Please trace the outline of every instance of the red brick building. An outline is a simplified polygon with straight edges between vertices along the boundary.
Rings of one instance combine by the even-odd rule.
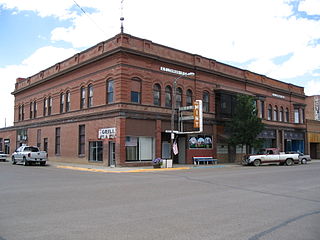
[[[320,159],[320,95],[315,95],[317,96],[310,96],[306,98],[307,107],[306,108],[307,129],[308,141],[308,152],[309,152],[312,159]]]
[[[258,136],[264,139],[264,146],[278,147],[284,150],[306,150],[305,97],[304,88],[272,79],[265,76],[224,64],[217,61],[164,46],[126,34],[119,34],[112,38],[65,60],[28,78],[18,78],[14,89],[15,105],[14,127],[0,129],[0,147],[10,153],[18,146],[24,143],[37,146],[48,151],[51,160],[83,163],[94,162],[110,165],[127,166],[141,164],[149,164],[154,157],[170,158],[170,134],[165,131],[171,129],[172,102],[175,98],[177,106],[189,106],[197,99],[203,100],[204,129],[202,133],[178,135],[177,141],[180,153],[173,160],[178,163],[192,163],[192,156],[212,156],[218,158],[220,162],[239,161],[239,149],[228,147],[226,140],[228,135],[224,130],[223,124],[232,116],[235,104],[235,96],[239,93],[249,94],[256,97],[259,114],[267,128]],[[173,80],[179,77],[175,97],[173,98]],[[193,72],[195,76],[182,76],[178,74]]]

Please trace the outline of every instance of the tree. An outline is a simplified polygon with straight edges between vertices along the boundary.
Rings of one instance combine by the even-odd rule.
[[[264,129],[264,125],[261,120],[257,115],[257,111],[255,103],[254,97],[247,95],[242,94],[238,94],[236,100],[235,111],[233,117],[230,122],[228,122],[226,126],[230,136],[228,140],[229,144],[234,146],[241,145],[243,150],[243,146],[245,145],[247,146],[246,151],[247,152],[248,147],[255,147],[257,148],[261,146],[261,140],[257,139],[258,134]]]

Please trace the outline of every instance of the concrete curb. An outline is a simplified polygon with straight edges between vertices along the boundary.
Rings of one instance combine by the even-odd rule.
[[[96,168],[78,167],[73,166],[57,165],[56,168],[59,168],[72,170],[83,171],[92,172],[111,173],[128,173],[145,172],[172,171],[181,170],[185,170],[192,169],[189,167],[169,168],[161,168],[158,169],[156,168],[131,169],[105,169],[99,168],[101,169]]]

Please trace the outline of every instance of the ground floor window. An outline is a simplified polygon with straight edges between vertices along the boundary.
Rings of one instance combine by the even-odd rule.
[[[139,137],[127,136],[126,139],[126,161],[150,161],[154,158],[155,154],[154,147],[154,138],[152,137]]]
[[[89,161],[96,161],[98,162],[103,161],[103,145],[102,141],[92,141],[94,142],[89,142]]]
[[[212,147],[212,136],[206,135],[196,135],[194,136],[190,136],[188,141],[189,147],[189,149],[211,149]]]

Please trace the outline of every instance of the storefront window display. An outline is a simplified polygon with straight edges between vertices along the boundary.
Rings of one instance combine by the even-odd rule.
[[[212,148],[212,136],[202,135],[199,135],[195,136],[190,136],[188,141],[189,149],[208,149]]]

